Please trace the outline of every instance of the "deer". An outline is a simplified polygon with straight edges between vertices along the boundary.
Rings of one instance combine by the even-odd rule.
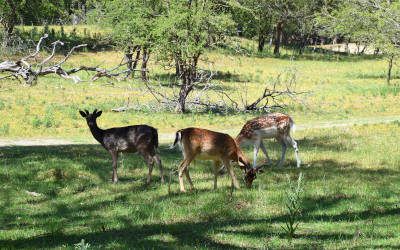
[[[253,167],[256,166],[258,152],[260,147],[263,152],[267,160],[268,164],[272,164],[262,139],[276,138],[275,139],[282,144],[282,154],[278,166],[282,167],[285,160],[286,151],[288,146],[293,146],[298,169],[300,167],[301,163],[298,153],[298,148],[297,143],[289,133],[294,130],[295,126],[293,119],[288,115],[280,113],[272,113],[267,115],[258,117],[248,121],[245,123],[235,140],[240,145],[246,144],[250,143],[254,145],[253,160]]]
[[[94,138],[111,154],[113,163],[112,164],[113,169],[112,178],[113,183],[118,183],[117,168],[118,154],[121,152],[138,153],[143,157],[148,167],[148,174],[146,184],[150,184],[153,167],[155,162],[159,166],[161,178],[161,182],[164,183],[163,169],[160,157],[156,152],[158,147],[158,134],[157,129],[147,125],[137,125],[122,127],[117,127],[106,129],[99,128],[97,124],[97,118],[101,116],[102,112],[95,109],[92,114],[87,110],[84,111],[80,110],[79,112],[82,117],[86,119],[89,128]]]
[[[194,159],[207,160],[212,160],[214,163],[214,189],[217,189],[217,178],[219,174],[219,167],[222,162],[227,169],[232,179],[232,186],[240,190],[240,186],[230,162],[238,163],[239,167],[244,171],[244,179],[247,187],[251,187],[253,181],[256,177],[257,171],[250,166],[250,163],[242,152],[234,139],[227,134],[217,132],[200,128],[189,127],[184,129],[178,130],[175,135],[175,140],[171,148],[173,148],[178,144],[183,152],[183,159],[178,168],[178,174],[180,189],[181,192],[186,192],[183,181],[183,173],[185,174],[186,178],[190,185],[190,191],[194,190],[194,186],[189,173],[189,165]]]

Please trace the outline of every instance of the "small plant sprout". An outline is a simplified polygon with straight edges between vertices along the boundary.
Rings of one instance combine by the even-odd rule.
[[[300,173],[297,180],[297,184],[294,184],[290,179],[289,175],[286,175],[288,180],[288,184],[289,186],[285,193],[285,200],[284,205],[286,210],[288,214],[287,215],[285,225],[281,227],[287,235],[290,241],[292,240],[299,225],[299,218],[301,215],[302,195],[304,191],[302,185],[303,175],[304,174]]]
[[[84,239],[80,239],[82,240],[78,243],[74,244],[74,248],[77,249],[82,250],[86,250],[90,248],[90,244],[89,243],[85,243],[85,240]]]

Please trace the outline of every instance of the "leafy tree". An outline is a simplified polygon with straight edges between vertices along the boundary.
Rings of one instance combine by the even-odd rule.
[[[161,15],[162,7],[162,0],[133,0],[131,1],[117,0],[105,1],[102,5],[98,5],[96,9],[91,15],[90,19],[94,22],[100,20],[100,24],[111,29],[112,33],[111,34],[113,39],[120,47],[126,51],[126,56],[132,58],[132,51],[136,51],[136,58],[133,63],[132,68],[135,68],[141,52],[142,52],[142,79],[147,81],[147,63],[149,59],[150,53],[155,43],[154,33],[157,17]]]
[[[305,46],[306,37],[312,33],[313,27],[314,13],[318,11],[321,6],[322,5],[320,1],[304,0],[270,0],[271,19],[275,21],[274,32],[275,30],[274,39],[274,54],[277,55],[280,53],[280,47],[282,42],[282,38],[286,29],[290,31],[290,27],[295,27],[290,33],[298,36],[304,45],[301,46]]]
[[[270,7],[271,0],[239,0],[236,2],[230,2],[232,7],[232,12],[233,18],[237,24],[240,35],[243,35],[250,38],[257,37],[258,41],[258,51],[263,51],[267,37],[272,34],[273,28],[273,20],[271,17],[271,11]]]
[[[300,0],[238,0],[237,2],[231,1],[233,12],[234,20],[238,23],[239,29],[244,31],[244,35],[252,38],[256,35],[258,42],[258,50],[263,51],[266,40],[269,37],[273,38],[274,46],[274,54],[279,54],[284,33],[288,37],[292,38],[299,44],[301,48],[305,47],[307,41],[309,36],[315,33],[314,26],[314,14],[319,11],[322,6],[322,1]]]
[[[17,24],[41,24],[46,23],[53,22],[57,19],[63,18],[67,17],[67,8],[69,8],[69,4],[70,0],[61,1],[53,0],[32,0],[28,1],[8,0],[0,0],[0,20],[3,27],[6,33],[7,37],[11,36]]]
[[[333,36],[338,35],[361,44],[369,45],[375,49],[379,49],[388,60],[387,84],[390,84],[393,61],[400,56],[400,2],[396,1],[387,1],[381,0],[377,1],[367,0],[352,0],[345,3],[340,3],[337,9],[326,9],[317,19],[321,29],[321,33]]]
[[[205,49],[221,42],[224,40],[224,35],[233,27],[233,23],[229,14],[225,12],[224,6],[217,1],[207,0],[191,0],[187,1],[177,0],[171,0],[164,3],[162,15],[156,19],[157,21],[155,33],[157,41],[155,45],[160,59],[170,64],[175,64],[177,76],[181,79],[181,84],[178,101],[178,110],[181,112],[186,112],[186,100],[189,94],[193,89],[196,83],[198,62]]]

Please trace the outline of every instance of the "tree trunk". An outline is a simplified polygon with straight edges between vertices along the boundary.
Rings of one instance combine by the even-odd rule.
[[[365,44],[364,46],[360,53],[361,54],[363,55],[365,52],[365,50],[367,46]]]
[[[10,44],[10,42],[14,29],[15,26],[17,22],[17,11],[16,6],[13,0],[8,0],[6,1],[10,9],[10,14],[4,19],[6,19],[4,27],[6,31],[5,37],[3,42],[3,46],[6,47]]]
[[[308,38],[309,40],[308,36],[306,37],[307,36],[303,36],[300,38],[299,51],[299,55],[302,55],[307,44]]]
[[[280,53],[280,48],[282,36],[283,24],[282,20],[277,23],[275,35],[274,50],[274,55],[279,55]]]
[[[389,57],[388,66],[387,79],[387,83],[389,86],[391,79],[391,75],[393,63],[394,56],[393,55]]]
[[[186,100],[189,94],[193,88],[193,77],[191,71],[193,70],[190,68],[184,68],[186,69],[181,69],[181,77],[182,83],[179,94],[178,101],[178,111],[182,113],[186,113]]]
[[[264,50],[265,42],[265,35],[260,33],[258,39],[258,51],[261,52]]]
[[[186,113],[186,99],[188,95],[188,91],[189,92],[186,85],[182,85],[182,86],[179,93],[178,103],[179,107],[178,108],[179,112],[184,113]]]
[[[176,79],[180,78],[181,73],[179,61],[175,59],[175,72],[176,70],[175,75]]]
[[[345,52],[346,54],[350,54],[349,43],[349,41],[346,41],[345,44]]]
[[[140,46],[135,46],[136,52],[135,60],[134,60],[132,65],[131,68],[132,74],[132,78],[134,78],[135,72],[140,56],[141,49]]]
[[[177,108],[181,113],[185,113],[187,112],[186,107],[186,100],[188,96],[193,89],[197,75],[197,65],[200,54],[193,56],[191,60],[187,61],[178,61],[180,72],[180,76],[182,83],[179,94],[178,100],[178,104]]]
[[[132,49],[129,45],[125,53],[125,60],[127,64],[127,68],[128,70],[125,78],[128,78],[132,73],[132,60],[133,54]]]
[[[147,65],[149,58],[149,50],[147,48],[143,48],[142,63],[141,71],[142,81],[148,81],[147,70]]]

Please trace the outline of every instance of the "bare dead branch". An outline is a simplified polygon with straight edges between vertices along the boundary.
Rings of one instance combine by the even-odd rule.
[[[35,52],[21,59],[21,61],[25,61],[31,58],[33,58],[37,56],[40,52],[42,42],[47,38],[48,38],[48,34],[44,34],[39,40],[39,42],[37,43]]]
[[[75,50],[79,48],[85,47],[88,45],[86,44],[80,44],[82,45],[78,45],[73,47],[72,48],[63,59],[64,60],[62,60],[56,65],[60,66],[68,60],[68,59]]]
[[[56,41],[52,43],[52,49],[50,55],[45,58],[42,62],[29,64],[28,59],[37,57],[41,50],[41,44],[48,36],[46,33],[38,42],[35,52],[17,61],[5,61],[0,63],[0,72],[11,72],[14,78],[18,79],[22,78],[26,84],[30,85],[34,84],[39,76],[43,76],[51,74],[55,74],[65,79],[71,79],[75,83],[83,82],[82,81],[79,76],[72,75],[81,71],[94,72],[96,73],[89,80],[94,81],[102,77],[113,78],[125,74],[130,73],[135,70],[130,68],[120,71],[116,71],[122,66],[131,63],[128,61],[123,63],[124,59],[122,59],[121,63],[115,67],[110,69],[101,68],[97,66],[81,66],[70,69],[64,69],[63,64],[72,56],[73,52],[80,48],[86,47],[88,44],[83,44],[72,47],[65,57],[59,62],[49,66],[44,66],[50,63],[54,58],[58,45],[62,46],[65,44],[61,41]],[[7,76],[0,79],[8,78],[12,76]]]
[[[57,45],[61,44],[59,45],[63,46],[64,44],[64,43],[58,40],[52,43],[53,47],[52,49],[52,53],[39,64],[40,67],[45,64],[53,58],[55,54]]]

